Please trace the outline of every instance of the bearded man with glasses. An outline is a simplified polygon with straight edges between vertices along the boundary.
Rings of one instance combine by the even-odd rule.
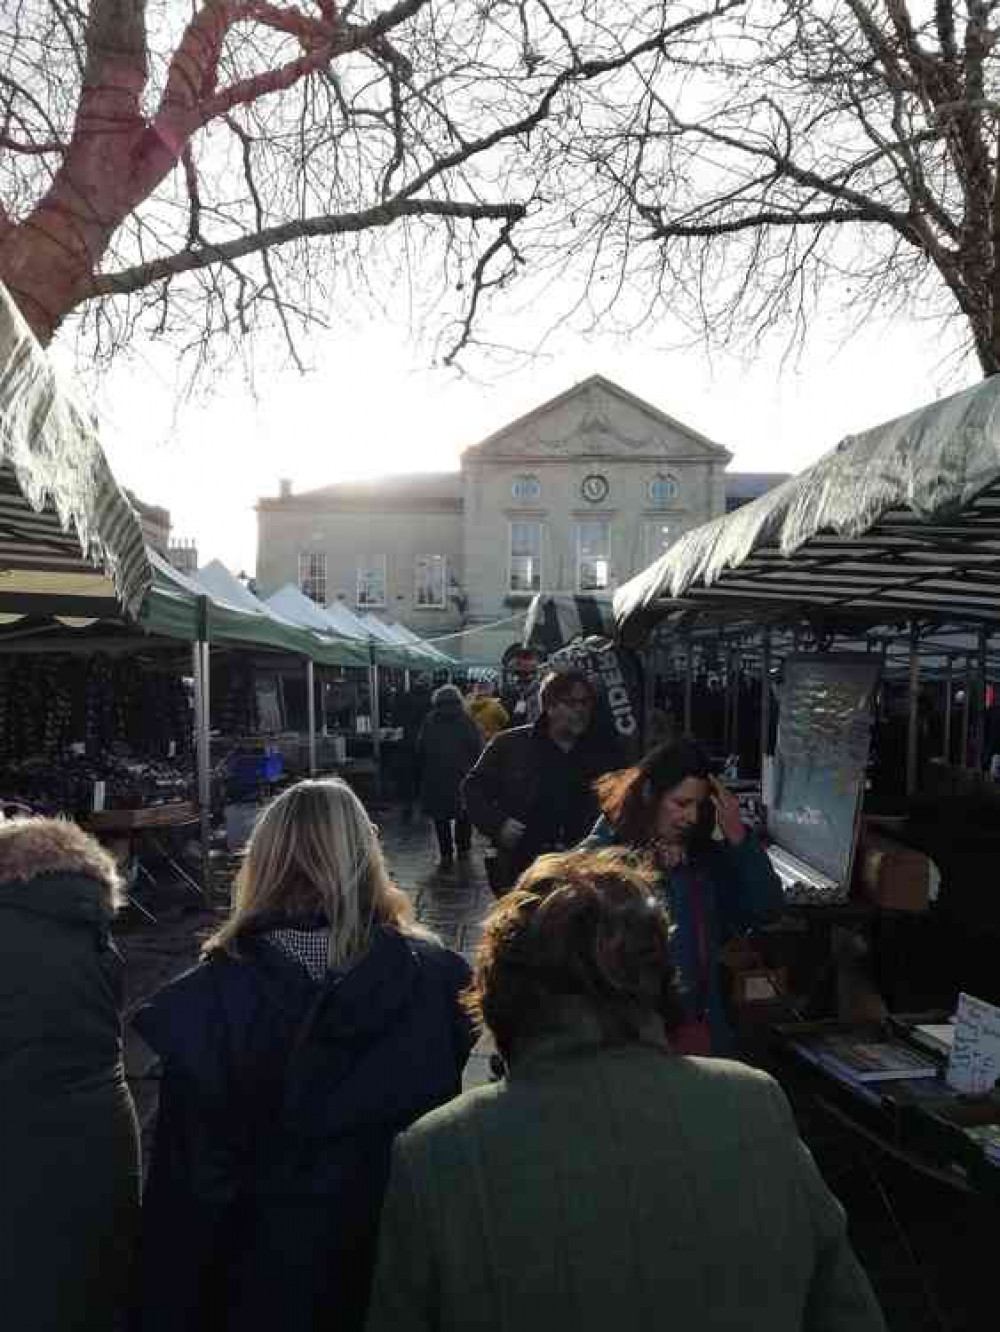
[[[464,794],[472,824],[493,843],[493,854],[486,860],[491,888],[498,898],[510,889],[521,873],[541,854],[571,848],[590,833],[599,812],[593,787],[598,777],[623,765],[623,755],[598,734],[593,725],[596,694],[588,678],[578,671],[547,674],[540,688],[541,715],[536,723],[502,732],[489,744],[464,784]]]

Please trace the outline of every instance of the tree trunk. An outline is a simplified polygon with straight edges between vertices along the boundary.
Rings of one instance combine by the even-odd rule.
[[[0,279],[7,287],[39,342],[44,346],[50,342],[63,319],[86,297],[93,270],[91,261],[72,214],[62,209],[54,202],[39,207],[25,223],[11,228],[0,242]]]
[[[0,231],[0,275],[42,345],[48,344],[65,316],[87,298],[93,278],[119,226],[170,170],[178,157],[152,136],[142,111],[141,101],[148,73],[145,24],[145,0],[93,0],[88,16],[86,69],[72,133],[48,191],[25,219]]]

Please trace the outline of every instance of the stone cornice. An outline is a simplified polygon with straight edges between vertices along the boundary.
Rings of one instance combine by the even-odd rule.
[[[274,513],[292,515],[305,514],[324,515],[339,514],[376,515],[380,513],[391,514],[431,514],[452,513],[460,515],[464,509],[464,498],[425,499],[385,498],[366,496],[356,500],[346,501],[342,499],[322,501],[292,497],[288,499],[273,498],[259,499],[256,506],[257,512]]]

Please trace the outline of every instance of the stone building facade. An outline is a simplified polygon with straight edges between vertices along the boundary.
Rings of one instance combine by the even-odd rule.
[[[441,644],[454,655],[481,662],[496,662],[517,638],[521,614],[536,591],[609,592],[658,557],[683,532],[726,511],[728,450],[604,378],[595,375],[464,451],[458,472],[403,476],[339,484],[295,495],[285,482],[278,497],[258,501],[257,588],[265,596],[292,581],[323,605],[340,599],[354,609],[400,622],[427,639],[467,631]]]

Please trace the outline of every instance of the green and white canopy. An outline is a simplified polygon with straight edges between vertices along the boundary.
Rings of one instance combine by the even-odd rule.
[[[0,612],[7,614],[103,616],[120,610],[135,614],[154,580],[137,516],[115,480],[102,451],[93,422],[69,386],[61,382],[4,286],[0,283]]]

